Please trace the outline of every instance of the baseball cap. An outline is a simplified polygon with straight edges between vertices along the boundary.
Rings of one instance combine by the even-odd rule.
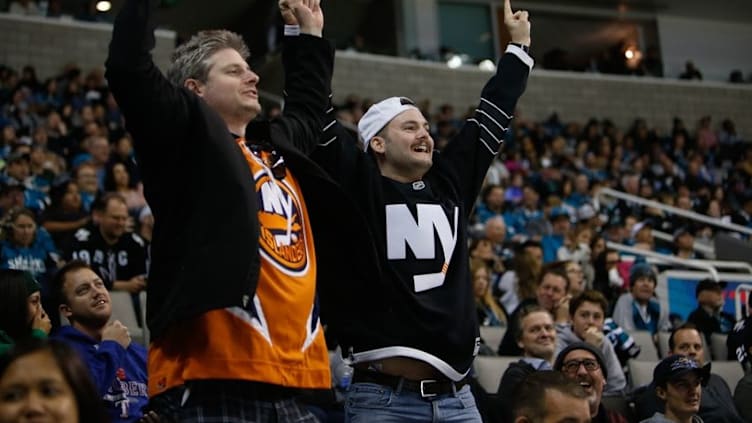
[[[637,233],[643,229],[643,228],[648,227],[652,228],[653,227],[653,223],[651,220],[647,219],[637,223],[633,226],[630,233],[630,237],[633,238],[637,235]]]
[[[549,219],[552,221],[557,219],[561,217],[564,217],[569,218],[569,212],[563,207],[559,206],[551,209],[549,216]]]
[[[701,367],[697,362],[685,356],[679,355],[673,355],[665,358],[656,365],[653,374],[653,381],[656,386],[663,386],[668,382],[672,381],[681,376],[689,372],[694,372],[700,377],[702,386],[707,385],[710,375],[710,364]]]
[[[391,97],[372,105],[361,118],[358,124],[358,130],[364,151],[367,151],[371,139],[375,136],[393,119],[402,112],[413,109],[419,110],[411,99],[404,97]]]
[[[679,238],[681,236],[685,234],[689,234],[694,235],[692,230],[691,230],[689,226],[685,225],[683,225],[676,229],[673,234],[673,239],[675,240]]]
[[[585,350],[593,354],[601,369],[604,379],[607,379],[607,367],[602,353],[595,347],[585,342],[575,342],[562,349],[560,353],[557,356],[553,368],[560,372],[564,364],[564,359],[571,351],[578,350]]]
[[[592,218],[596,216],[596,211],[594,207],[589,203],[585,203],[577,209],[577,217],[579,221],[587,220]]]
[[[696,296],[698,296],[701,291],[706,290],[710,290],[719,291],[727,286],[727,282],[721,281],[715,281],[711,279],[707,278],[698,282],[696,289]]]

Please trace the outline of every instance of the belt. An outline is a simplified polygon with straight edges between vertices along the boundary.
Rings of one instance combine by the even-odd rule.
[[[373,383],[390,387],[395,390],[401,389],[407,391],[419,393],[422,398],[430,398],[445,394],[453,394],[469,383],[468,376],[457,382],[446,380],[428,379],[420,380],[412,380],[397,376],[366,370],[355,368],[352,380],[353,383]]]

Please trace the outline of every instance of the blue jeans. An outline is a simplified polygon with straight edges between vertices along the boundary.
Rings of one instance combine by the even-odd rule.
[[[403,390],[399,387],[395,389],[382,385],[371,383],[354,383],[350,386],[345,403],[345,421],[349,423],[359,423],[420,422],[467,422],[478,423],[482,421],[469,385],[466,385],[453,394],[445,394],[425,399],[421,397],[419,393]]]

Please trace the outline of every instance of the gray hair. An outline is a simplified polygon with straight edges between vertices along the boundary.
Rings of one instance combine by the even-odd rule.
[[[245,61],[251,55],[248,47],[239,34],[225,30],[208,30],[199,32],[188,41],[176,48],[171,57],[171,63],[167,71],[167,78],[173,83],[182,87],[187,79],[191,78],[206,83],[210,69],[209,58],[219,51],[229,48],[237,51]]]

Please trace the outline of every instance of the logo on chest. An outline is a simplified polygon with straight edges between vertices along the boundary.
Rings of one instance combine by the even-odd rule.
[[[259,172],[256,179],[256,189],[258,194],[259,208],[258,216],[260,227],[260,244],[262,254],[281,270],[287,273],[294,274],[306,271],[308,266],[308,254],[306,246],[306,238],[300,200],[295,191],[283,180],[274,180],[264,172]]]
[[[417,220],[405,204],[386,205],[386,221],[387,259],[392,260],[399,260],[406,259],[408,245],[416,260],[435,260],[439,257],[435,239],[438,238],[444,263],[437,263],[436,272],[413,275],[415,293],[432,289],[443,285],[448,268],[456,244],[458,233],[458,207],[453,208],[449,216],[439,204],[416,204]]]

